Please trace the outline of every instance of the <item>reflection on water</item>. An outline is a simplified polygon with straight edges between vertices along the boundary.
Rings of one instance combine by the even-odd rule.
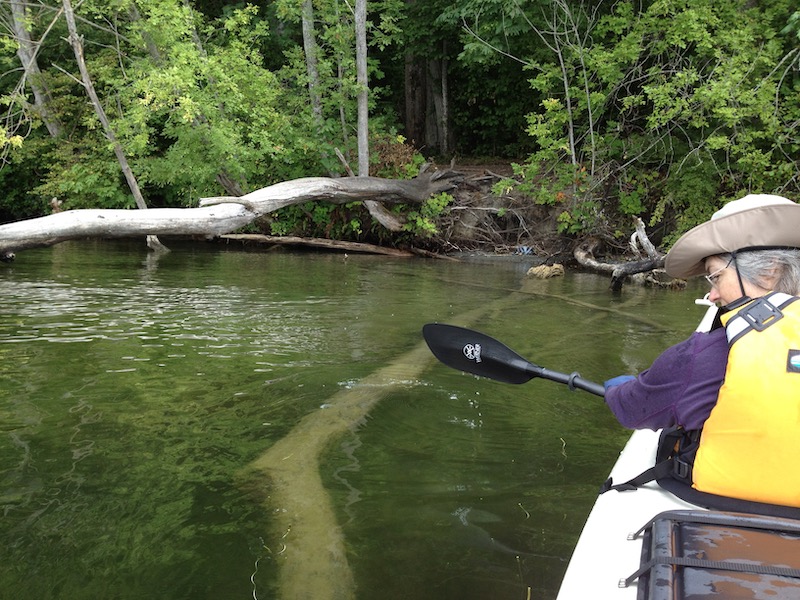
[[[240,252],[180,244],[156,263],[137,245],[119,243],[73,244],[27,252],[0,269],[0,537],[4,549],[0,596],[12,598],[278,598],[282,550],[291,544],[273,480],[246,469],[313,414],[323,424],[335,418],[336,398],[364,396],[365,416],[320,447],[320,476],[341,534],[357,598],[526,598],[552,598],[588,508],[626,436],[597,399],[541,380],[514,387],[477,379],[434,364],[426,353],[414,354],[387,384],[369,379],[421,344],[420,327],[427,321],[456,322],[471,313],[484,315],[471,325],[503,341],[534,362],[597,380],[644,366],[661,348],[684,337],[699,316],[690,294],[626,289],[620,297],[610,296],[604,279],[586,274],[522,285],[522,268],[340,255]]]

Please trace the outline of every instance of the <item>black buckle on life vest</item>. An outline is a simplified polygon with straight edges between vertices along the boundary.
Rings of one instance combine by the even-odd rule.
[[[673,466],[673,475],[680,480],[691,482],[692,470],[692,464],[674,456],[672,460]]]
[[[748,306],[737,313],[740,316],[754,329],[758,331],[762,331],[783,317],[781,310],[762,297],[755,300]]]

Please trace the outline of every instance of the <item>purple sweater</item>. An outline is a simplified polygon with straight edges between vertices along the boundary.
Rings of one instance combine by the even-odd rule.
[[[636,379],[607,389],[605,395],[606,402],[622,425],[634,429],[657,429],[678,424],[687,429],[696,429],[702,426],[716,402],[719,390],[724,378],[727,363],[728,347],[724,328],[719,328],[709,333],[694,333],[686,340],[665,350],[649,368],[638,375]]]

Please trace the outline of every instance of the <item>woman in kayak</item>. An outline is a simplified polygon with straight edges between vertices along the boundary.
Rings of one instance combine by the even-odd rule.
[[[671,432],[671,440],[661,453],[670,455],[669,474],[703,492],[752,501],[800,507],[800,302],[794,302],[800,294],[800,205],[780,196],[750,195],[725,205],[707,221],[683,235],[666,255],[666,271],[673,277],[705,276],[711,287],[709,299],[721,306],[712,331],[698,332],[662,353],[649,368],[636,376],[622,376],[606,381],[605,400],[622,425],[631,428],[665,429]],[[673,452],[674,440],[679,440],[678,452]]]

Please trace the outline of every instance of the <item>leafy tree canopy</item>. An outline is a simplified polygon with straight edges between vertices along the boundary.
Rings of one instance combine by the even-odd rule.
[[[791,0],[664,0],[587,3],[576,0],[375,0],[369,3],[370,109],[374,169],[388,162],[386,157],[407,155],[412,166],[422,161],[401,136],[409,118],[409,65],[419,65],[428,81],[419,122],[445,117],[459,157],[491,154],[516,158],[517,176],[498,187],[515,190],[529,204],[553,207],[564,234],[592,233],[614,240],[639,215],[662,229],[666,241],[708,215],[725,200],[752,190],[798,196],[800,14]],[[200,197],[242,192],[299,176],[345,172],[336,151],[354,163],[356,107],[352,5],[341,0],[279,0],[257,4],[211,0],[85,0],[76,9],[88,67],[113,128],[151,205],[190,205]],[[6,161],[0,172],[0,219],[14,219],[48,213],[54,200],[64,208],[133,206],[107,140],[81,85],[57,0],[10,1],[0,4],[0,101],[5,117],[0,127],[0,148]],[[361,235],[370,228],[355,206],[329,218],[346,224],[341,235]],[[315,39],[316,79],[311,76],[303,43],[303,17],[310,6]],[[435,86],[447,107],[433,106],[431,93]],[[311,88],[321,99],[316,113]]]

